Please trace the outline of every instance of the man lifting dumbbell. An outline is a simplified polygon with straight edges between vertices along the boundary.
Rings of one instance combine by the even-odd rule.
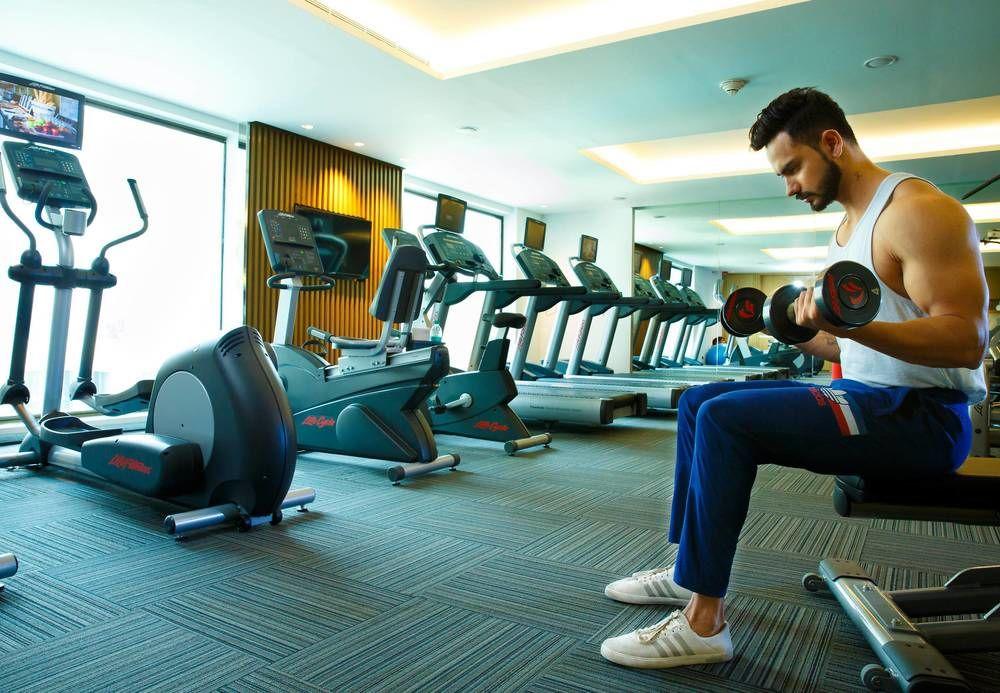
[[[842,110],[828,95],[802,87],[779,96],[764,109],[749,131],[752,150],[764,149],[775,172],[785,181],[786,192],[820,212],[835,200],[844,206],[845,218],[831,240],[827,258],[832,263],[817,287],[787,289],[766,302],[759,291],[742,317],[735,310],[729,317],[769,328],[776,338],[794,341],[802,351],[842,365],[844,378],[825,388],[793,381],[758,381],[707,384],[685,391],[679,403],[674,489],[668,540],[679,545],[674,565],[636,573],[606,586],[607,596],[627,603],[668,605],[683,608],[651,626],[604,641],[600,653],[609,660],[628,666],[658,668],[729,660],[734,652],[723,607],[739,534],[745,520],[758,464],[773,463],[829,474],[885,475],[897,478],[947,473],[958,467],[968,454],[971,438],[968,403],[982,400],[987,392],[979,366],[988,341],[986,284],[975,227],[960,204],[923,179],[879,168],[865,156]]]

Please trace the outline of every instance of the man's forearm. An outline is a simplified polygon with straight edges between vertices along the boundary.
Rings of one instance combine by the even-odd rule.
[[[898,359],[918,365],[943,368],[978,368],[985,352],[988,336],[985,329],[980,329],[973,322],[957,316],[943,315],[921,318],[898,323],[876,322],[845,332],[842,336]]]
[[[820,331],[812,340],[795,345],[803,352],[825,360],[836,363],[840,363],[840,349],[836,337],[828,332]]]

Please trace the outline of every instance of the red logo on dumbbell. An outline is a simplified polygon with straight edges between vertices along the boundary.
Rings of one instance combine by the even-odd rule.
[[[750,319],[755,316],[756,312],[753,302],[747,298],[743,302],[738,312],[738,316],[743,319]]]
[[[857,282],[852,280],[847,280],[842,285],[843,290],[847,293],[847,298],[851,305],[855,307],[860,305],[865,302],[864,287]]]

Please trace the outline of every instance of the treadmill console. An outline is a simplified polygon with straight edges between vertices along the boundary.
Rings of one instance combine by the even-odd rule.
[[[304,216],[273,210],[261,210],[257,216],[271,267],[276,272],[293,272],[304,275],[322,275],[325,270],[318,251],[310,222]]]
[[[633,296],[638,297],[646,298],[652,303],[660,303],[662,301],[656,294],[649,280],[638,274],[633,274]]]
[[[678,288],[658,275],[654,275],[649,281],[665,303],[672,304],[689,305],[688,301]]]
[[[514,256],[527,278],[540,281],[545,285],[561,287],[567,287],[571,286],[557,263],[540,251],[528,247],[524,247]]]
[[[492,265],[478,246],[459,234],[449,231],[434,231],[424,236],[424,242],[429,250],[435,262],[447,265],[453,271],[474,277],[480,275],[496,280],[502,278]]]
[[[691,287],[685,286],[681,286],[680,290],[691,307],[703,309],[706,308],[705,304],[697,293]]]
[[[606,272],[595,264],[587,261],[580,261],[575,264],[573,268],[575,273],[583,286],[590,292],[601,292],[620,293],[614,283]]]
[[[60,208],[91,208],[93,204],[89,191],[89,185],[77,157],[71,153],[33,144],[14,141],[3,142],[3,148],[12,172],[18,195],[21,199],[37,203],[46,184],[50,185],[47,205]]]

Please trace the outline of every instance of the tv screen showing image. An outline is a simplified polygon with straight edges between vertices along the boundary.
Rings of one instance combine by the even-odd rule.
[[[341,214],[302,205],[296,204],[293,212],[306,218],[312,227],[318,250],[323,263],[325,274],[336,277],[363,280],[368,279],[370,267],[371,222],[364,218]]]
[[[526,247],[540,251],[544,250],[546,231],[546,223],[532,218],[526,218],[525,222],[524,243]]]
[[[680,282],[681,286],[688,287],[692,285],[693,274],[693,270],[690,268],[683,268]]]
[[[457,233],[463,233],[467,204],[463,200],[443,194],[439,194],[437,199],[436,216],[435,224],[436,228]]]
[[[80,150],[82,144],[84,96],[47,85],[0,73],[0,134],[36,142]]]
[[[579,257],[582,261],[596,263],[598,247],[598,239],[587,235],[582,235],[580,239]]]

